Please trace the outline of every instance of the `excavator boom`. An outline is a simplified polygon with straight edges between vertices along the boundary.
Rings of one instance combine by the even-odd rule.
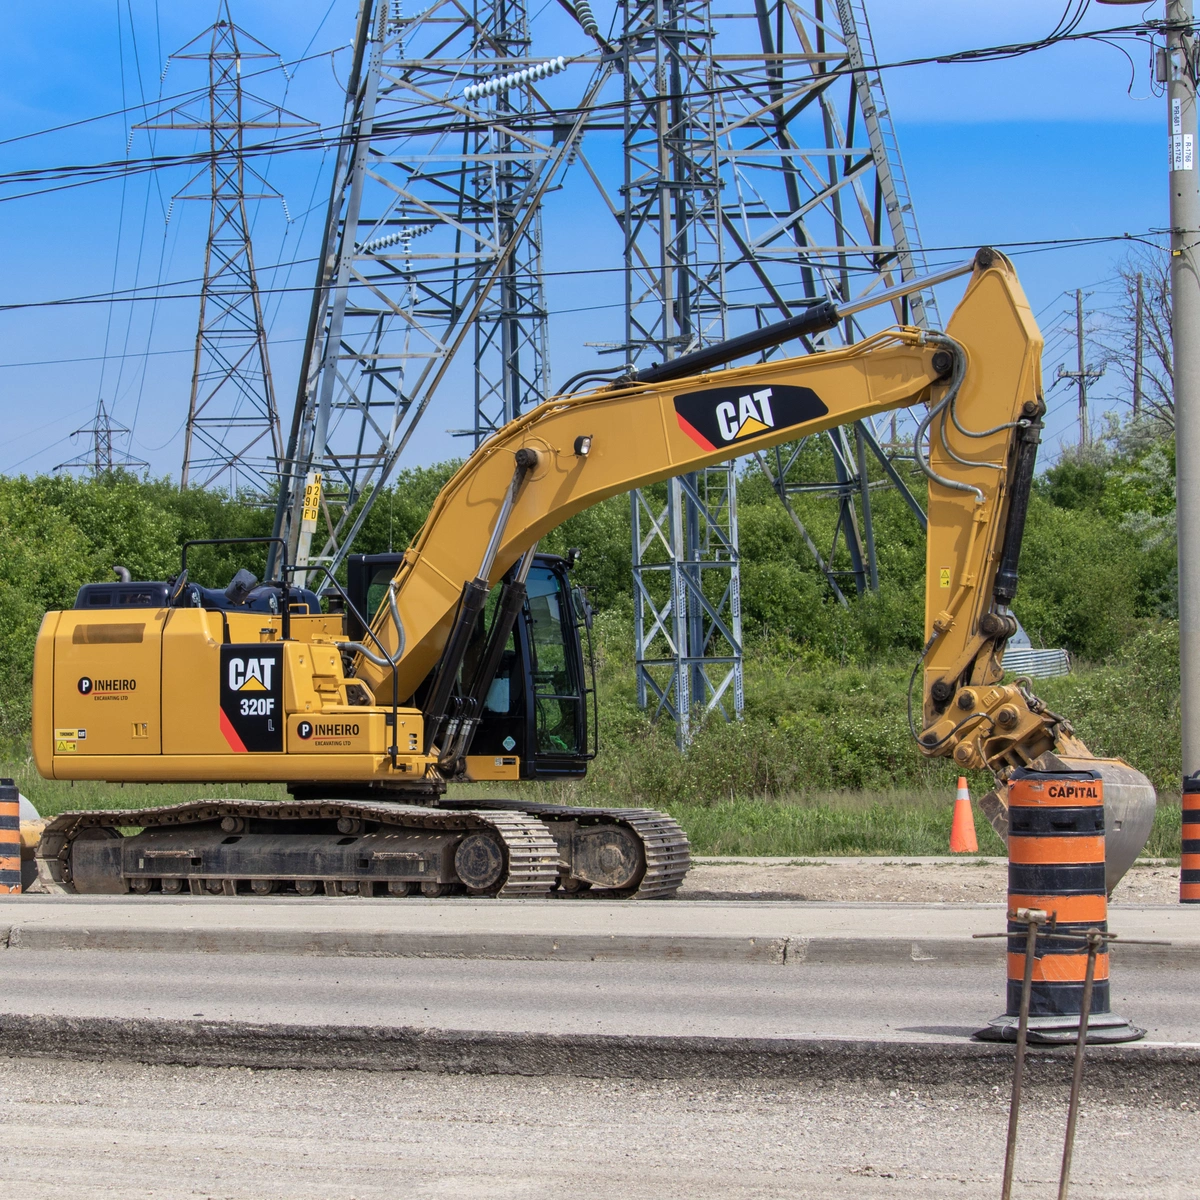
[[[395,591],[404,644],[398,659],[398,690],[409,697],[443,655],[466,580],[493,586],[545,534],[576,513],[611,496],[840,425],[930,400],[951,359],[923,331],[899,328],[848,347],[792,360],[755,364],[660,384],[631,383],[581,395],[551,399],[506,426],[472,455],[441,492],[396,575]],[[356,674],[380,696],[391,689],[391,669],[365,661],[356,666]],[[375,632],[390,654],[400,649],[400,634],[386,605],[376,619]],[[515,502],[505,511],[518,474]]]

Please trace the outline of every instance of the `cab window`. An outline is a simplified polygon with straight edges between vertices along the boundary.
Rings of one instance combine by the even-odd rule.
[[[539,752],[549,754],[573,754],[579,752],[579,719],[580,691],[574,658],[568,651],[571,616],[568,609],[570,597],[566,595],[559,577],[549,568],[533,567],[527,581],[528,610],[530,617],[531,668],[534,694],[537,747]]]

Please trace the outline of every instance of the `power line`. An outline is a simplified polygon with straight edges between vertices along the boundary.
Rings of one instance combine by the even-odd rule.
[[[54,186],[0,198],[0,203],[29,198],[116,178],[126,171],[138,173],[207,161],[208,155],[157,156],[141,160],[119,160],[89,164],[69,164],[0,174],[0,184],[42,180],[55,181],[86,177]],[[1159,31],[1162,22],[1148,22],[1096,31],[1074,32],[1025,42],[969,49],[946,54],[917,57],[879,65],[871,70],[899,69],[925,65],[949,65],[999,61],[1023,56],[1059,44],[1084,40],[1108,41],[1115,36],[1135,37]],[[339,147],[344,136],[340,126],[321,130],[316,138],[280,139],[275,142],[245,146],[243,154],[249,157]],[[525,132],[543,125],[549,115],[561,120],[583,115],[579,109],[569,107],[512,116],[501,120],[480,117],[479,126],[498,125]],[[861,68],[836,67],[821,72],[823,81],[862,73]],[[590,105],[589,116],[622,111],[623,102],[615,101]],[[709,96],[735,95],[743,89],[737,84],[710,87],[705,94]],[[453,132],[455,125],[440,127],[422,126],[422,133]],[[109,116],[131,111],[145,111],[141,105],[104,115]],[[405,122],[396,122],[391,132],[401,133]],[[102,118],[91,118],[58,128],[65,128]],[[780,83],[786,87],[791,81],[781,76]],[[310,57],[322,57],[333,51]],[[390,130],[378,129],[382,135]]]
[[[120,116],[127,116],[144,111],[152,105],[148,101],[138,105],[133,105],[49,127],[0,139],[0,147],[65,131]],[[281,64],[289,70],[306,62],[317,60],[334,55],[350,47],[343,45],[313,54],[307,54]],[[202,87],[162,97],[160,88],[160,94],[154,103],[183,102],[200,97],[206,89]],[[247,71],[243,75],[244,82],[268,71]],[[161,58],[161,42],[158,52]]]
[[[123,302],[198,298],[199,292],[177,293],[165,296],[133,294],[152,289],[177,287],[204,282],[201,276],[152,285],[148,284],[126,289],[45,300],[0,303],[0,312],[106,303],[113,299]],[[1153,231],[1147,231],[1146,235],[1125,233],[1071,238],[1051,238],[1006,242],[988,242],[993,248],[1011,251],[1015,254],[1032,253],[1055,249],[1126,242],[1144,244],[1160,249],[1152,237]],[[625,268],[617,266],[543,272],[548,277],[559,276],[568,277],[592,274],[622,273]],[[257,268],[260,274],[315,262],[313,255],[271,264]],[[926,254],[947,253],[953,251],[972,252],[978,249],[981,242],[931,247]],[[262,293],[311,292],[311,286],[298,287],[260,287]],[[552,311],[563,313],[589,310],[590,305],[580,309],[557,309]],[[829,258],[836,258],[838,252],[829,250]],[[820,257],[820,252],[812,252],[809,257]],[[424,274],[418,269],[414,273],[418,275]]]

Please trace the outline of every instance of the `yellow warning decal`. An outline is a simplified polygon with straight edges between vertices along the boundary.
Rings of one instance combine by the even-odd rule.
[[[318,519],[321,496],[321,473],[314,472],[309,474],[306,483],[302,514],[302,521],[315,523]]]
[[[77,741],[72,740],[58,739],[55,745],[55,754],[72,754],[77,752]]]
[[[951,569],[946,567],[940,568],[940,587],[948,590],[951,586]]]

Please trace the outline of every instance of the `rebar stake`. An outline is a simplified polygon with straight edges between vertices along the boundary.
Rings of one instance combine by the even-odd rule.
[[[1085,1052],[1095,970],[1099,949],[1106,939],[1098,928],[1090,928],[1087,934],[1088,953],[1081,1007],[1078,1035],[1075,1048],[1073,1073],[1058,1193],[1058,1200],[1067,1200],[1080,1093],[1083,1074]]]
[[[1041,910],[1019,909],[1014,920],[1027,922],[1027,936],[1024,965],[1024,970],[1010,1108],[1001,1200],[1011,1200],[1020,1103],[1023,1078],[1032,983],[1038,927],[1049,919],[1047,913]]]

